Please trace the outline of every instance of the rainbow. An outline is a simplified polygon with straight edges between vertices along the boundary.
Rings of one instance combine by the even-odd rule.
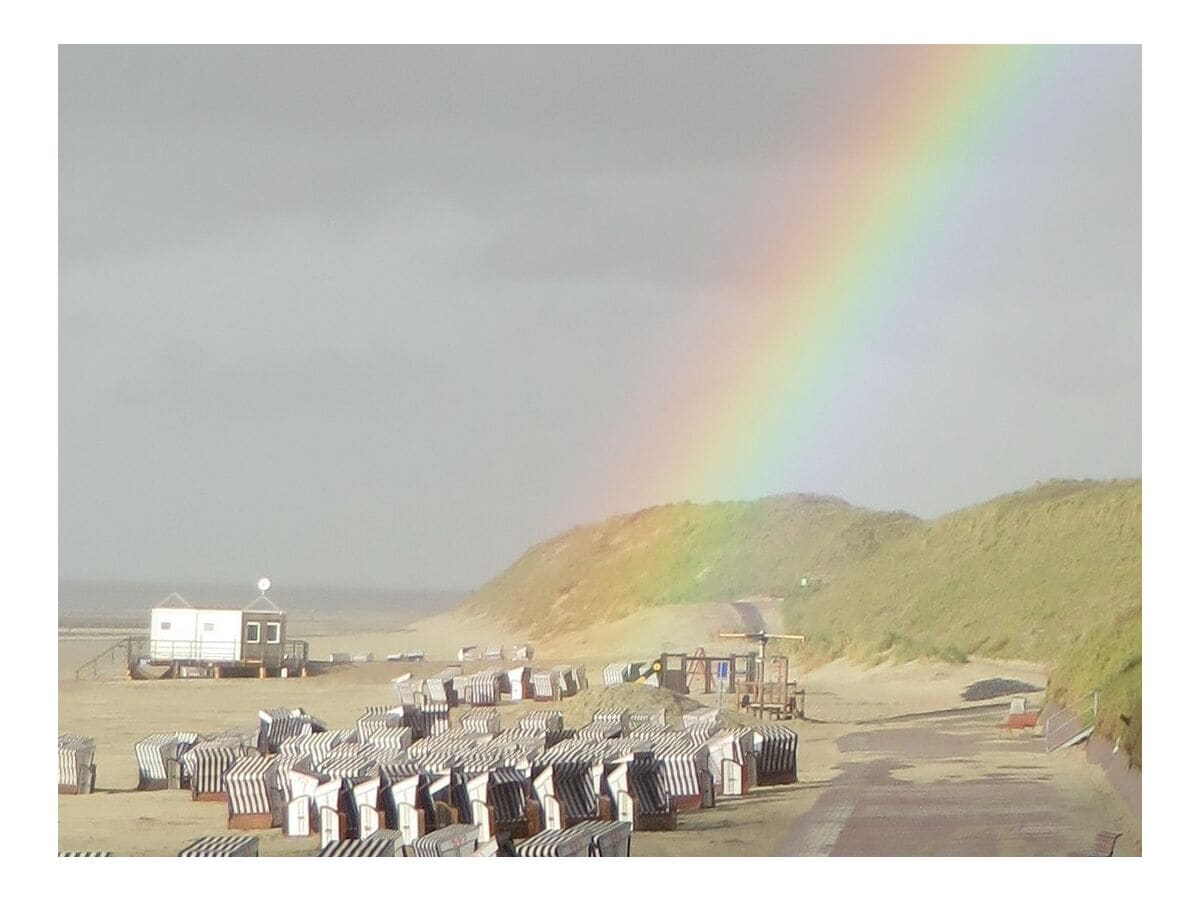
[[[896,47],[899,65],[855,86],[860,98],[847,106],[848,133],[838,140],[840,168],[815,194],[810,188],[794,205],[801,213],[787,225],[753,283],[737,291],[700,346],[687,346],[682,366],[704,366],[713,387],[702,395],[685,398],[658,421],[625,469],[643,503],[649,494],[662,501],[750,499],[765,493],[764,485],[783,482],[803,456],[806,440],[849,370],[863,362],[858,350],[893,311],[920,266],[934,258],[964,191],[987,172],[981,158],[1024,122],[1048,68],[1063,56],[1063,48],[1031,46]],[[880,107],[881,84],[888,99],[886,110]]]

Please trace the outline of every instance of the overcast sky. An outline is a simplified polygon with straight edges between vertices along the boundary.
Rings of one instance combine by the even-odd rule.
[[[580,522],[671,499],[640,482],[628,448],[647,445],[646,412],[723,373],[667,365],[742,295],[796,197],[781,197],[780,185],[815,178],[844,151],[845,119],[887,105],[862,102],[909,49],[102,48],[60,51],[60,574],[73,577],[251,583],[261,573],[287,584],[470,588],[493,576],[530,544]],[[962,199],[951,235],[924,250],[923,275],[865,341],[827,402],[843,411],[797,449],[795,464],[765,473],[744,497],[788,491],[834,494],[863,505],[933,516],[1050,478],[1141,475],[1140,56],[1137,48],[1073,48],[1035,90],[1028,119],[986,161],[988,171]]]

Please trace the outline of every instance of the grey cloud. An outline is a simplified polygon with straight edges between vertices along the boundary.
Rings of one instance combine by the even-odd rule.
[[[908,48],[64,47],[60,53],[60,556],[63,575],[244,581],[265,563],[287,583],[468,587],[490,577],[530,543],[586,519],[677,498],[627,491],[677,408],[706,402],[738,376],[706,359],[714,324],[757,306],[763,273],[798,267],[825,224],[809,208],[824,184],[885,149],[854,144],[855,116],[886,115],[905,99],[893,74],[918,52]],[[1136,47],[1078,47],[1037,76],[1006,127],[972,152],[930,230],[883,284],[875,315],[825,392],[818,428],[806,429],[790,464],[745,489],[750,492],[809,491],[930,515],[1047,477],[1105,477],[1140,473],[1140,53]]]

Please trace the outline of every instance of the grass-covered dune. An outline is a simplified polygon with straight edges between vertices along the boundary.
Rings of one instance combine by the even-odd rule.
[[[817,658],[849,655],[857,658],[937,656],[953,660],[975,655],[1032,660],[1052,664],[1051,695],[1067,703],[1095,689],[1101,690],[1100,731],[1119,738],[1135,760],[1140,760],[1141,613],[1141,482],[1137,480],[1112,482],[1053,482],[946,515],[894,540],[837,579],[788,594],[788,625],[811,635],[807,652]]]
[[[1102,692],[1099,730],[1116,738],[1140,762],[1141,606],[1141,480],[1108,482],[1051,482],[927,521],[899,512],[872,512],[833,498],[797,494],[745,502],[665,505],[575,529],[536,546],[466,601],[465,608],[547,636],[622,617],[650,605],[691,603],[767,595],[785,597],[788,626],[811,637],[803,653],[810,664],[843,655],[862,660],[903,659],[932,656],[958,661],[972,654],[1038,661],[1052,665],[1051,694],[1067,702],[1096,688]]]
[[[874,513],[833,498],[802,495],[700,505],[685,503],[656,507],[572,530],[528,550],[516,563],[469,598],[463,608],[533,630],[535,634],[556,634],[626,615],[650,605],[729,600],[754,595],[784,596],[798,589],[804,578],[837,578],[865,561],[883,545],[921,527],[919,519],[902,513]]]

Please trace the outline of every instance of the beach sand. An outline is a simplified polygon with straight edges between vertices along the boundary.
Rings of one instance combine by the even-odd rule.
[[[913,663],[865,668],[839,660],[801,676],[809,720],[787,722],[799,735],[799,783],[758,789],[746,798],[720,799],[716,808],[681,815],[678,832],[635,833],[632,850],[638,855],[898,854],[1060,854],[1086,849],[1097,830],[1124,830],[1117,854],[1140,853],[1140,827],[1079,750],[1047,755],[1031,736],[1004,736],[993,726],[1003,719],[1005,699],[967,703],[960,698],[967,685],[993,678],[1014,678],[1042,688],[1046,673],[1035,664],[976,660],[966,664]],[[344,632],[311,636],[312,659],[337,651],[382,656],[409,648],[425,649],[429,661],[417,664],[372,662],[332,670],[309,678],[136,681],[121,677],[74,680],[77,665],[117,640],[112,634],[62,637],[59,643],[59,729],[96,738],[97,790],[92,795],[58,797],[60,850],[108,850],[120,855],[173,855],[195,836],[227,833],[225,803],[193,803],[184,791],[137,792],[133,743],[152,731],[256,728],[259,708],[299,705],[334,728],[351,727],[365,706],[393,703],[391,679],[402,673],[429,674],[451,661],[460,644],[512,644],[525,639],[484,622],[446,614],[394,631],[358,629],[353,621],[343,623]],[[585,663],[594,688],[561,704],[568,726],[582,725],[597,705],[666,707],[673,721],[684,709],[715,702],[715,696],[687,697],[631,684],[611,691],[597,688],[605,662],[649,657],[660,649],[726,648],[745,653],[749,644],[714,638],[718,631],[740,627],[741,615],[728,604],[708,604],[681,618],[675,609],[658,610],[566,640],[535,645],[535,666],[563,661]],[[276,830],[258,832],[263,855],[313,855],[317,838],[286,838]],[[501,707],[505,725],[531,710],[551,706],[528,702]],[[1030,704],[1041,703],[1041,692],[1032,692]],[[967,709],[948,717],[936,711]],[[763,616],[772,628],[773,610]]]

